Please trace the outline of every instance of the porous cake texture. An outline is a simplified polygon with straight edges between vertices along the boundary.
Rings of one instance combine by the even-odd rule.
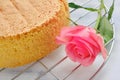
[[[35,61],[47,55],[52,51],[58,47],[58,46],[55,41],[55,38],[59,33],[62,27],[69,25],[69,22],[67,18],[69,17],[68,5],[66,1],[67,0],[0,0],[0,67],[15,67],[30,63],[31,62]]]

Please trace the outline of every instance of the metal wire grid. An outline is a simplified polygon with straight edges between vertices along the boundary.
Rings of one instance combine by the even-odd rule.
[[[69,60],[65,54],[64,49],[64,47],[62,46],[58,49],[46,57],[41,60],[39,60],[35,62],[25,66],[17,68],[12,69],[8,68],[6,69],[4,68],[0,69],[0,80],[75,80],[73,79],[78,80],[94,80],[94,78],[103,67],[105,65],[109,58],[114,44],[114,40],[111,40],[109,44],[106,47],[109,53],[109,55],[105,62],[102,60],[101,56],[98,56],[98,58],[95,62],[92,67],[88,67],[88,68],[81,66],[80,64],[74,63],[70,61]],[[76,23],[83,24],[89,26],[93,26],[95,22],[96,14],[82,10],[70,9],[71,16],[74,22],[75,21]],[[71,1],[78,3],[78,1],[81,2],[80,5],[94,7],[98,7],[99,5],[96,0],[84,0],[86,1],[80,0],[69,0],[69,2],[73,2]],[[87,70],[91,72],[88,75],[88,72],[86,73]],[[77,75],[82,75],[79,77],[75,75]],[[96,68],[94,69],[93,69],[94,67]],[[95,5],[90,5],[93,4]],[[77,13],[79,12],[80,14]],[[109,1],[111,0],[107,0]],[[97,69],[96,67],[97,66]],[[90,71],[91,70],[93,71]]]

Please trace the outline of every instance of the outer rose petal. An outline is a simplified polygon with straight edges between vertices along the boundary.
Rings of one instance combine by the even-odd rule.
[[[56,42],[59,44],[65,44],[67,41],[65,39],[58,36],[56,38]]]
[[[64,27],[61,31],[60,35],[56,37],[57,41],[56,39],[57,43],[61,44],[65,44],[71,40],[72,38],[72,36],[78,36],[82,34],[81,31],[82,33],[82,29],[83,31],[85,27],[83,26],[79,27]]]
[[[104,48],[104,44],[103,39],[101,35],[97,35],[100,36],[98,38],[98,42],[101,48],[101,52],[104,59],[106,59],[107,55],[107,53],[106,55],[107,51],[105,47]]]
[[[79,26],[81,27],[77,26],[75,27],[64,27],[61,31],[60,36],[63,36],[67,33],[75,34],[81,31],[86,27],[82,26]]]
[[[100,47],[103,58],[106,59],[107,55],[107,51],[105,47],[104,48],[104,43],[103,39],[101,35],[97,34],[97,37],[96,34],[94,34],[90,33],[92,34],[91,37],[92,39],[93,37],[93,41],[94,39],[96,43],[97,41],[97,43]]]

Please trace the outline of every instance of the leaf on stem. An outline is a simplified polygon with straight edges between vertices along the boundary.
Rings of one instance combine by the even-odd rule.
[[[82,8],[86,10],[94,12],[95,11],[99,11],[97,9],[93,8],[89,8],[81,6],[71,2],[70,4],[69,2],[69,7],[70,7],[75,9]]]
[[[110,8],[108,12],[108,20],[110,20],[112,16],[114,9],[114,1],[116,0],[113,0],[113,3]]]
[[[103,37],[105,42],[106,43],[113,38],[113,26],[105,16],[104,15],[101,19],[98,30]]]
[[[71,2],[70,4],[69,2],[69,7],[77,9],[80,8],[82,8],[82,6],[76,4]]]

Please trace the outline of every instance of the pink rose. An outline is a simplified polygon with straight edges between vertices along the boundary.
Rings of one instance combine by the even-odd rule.
[[[66,45],[66,49],[67,55],[72,61],[78,62],[85,66],[91,65],[95,59],[96,57],[99,53],[100,52],[102,52],[102,55],[104,59],[106,58],[107,54],[107,52],[104,46],[104,42],[103,39],[100,34],[96,34],[96,32],[93,28],[82,26],[78,26],[76,27],[67,27],[63,28],[59,36],[57,36],[57,42],[60,44],[64,44]]]

